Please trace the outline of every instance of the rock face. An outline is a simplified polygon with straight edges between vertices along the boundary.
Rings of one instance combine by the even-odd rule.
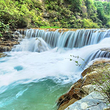
[[[5,57],[7,55],[3,53],[0,53],[0,58],[3,57]]]
[[[107,106],[104,101],[104,97],[98,92],[93,92],[91,93],[85,97],[71,105],[64,110],[103,110],[103,108],[105,108]]]
[[[110,60],[101,60],[99,61],[94,62],[94,64],[82,72],[82,76],[83,78],[79,80],[71,86],[70,90],[65,94],[61,96],[58,100],[57,104],[58,106],[58,110],[65,110],[63,109],[68,110],[103,110],[102,108],[106,107],[105,100],[99,99],[101,98],[99,97],[103,97],[103,99],[105,98],[98,92],[97,93],[93,91],[99,91],[99,90],[102,91],[99,86],[97,86],[93,85],[93,82],[97,82],[101,84],[105,83],[102,81],[103,75],[102,73],[106,74],[105,73],[110,69],[109,65],[110,67]],[[96,98],[90,98],[93,96],[95,97]],[[91,106],[95,104],[97,106]],[[98,100],[96,97],[97,97],[99,98]],[[106,67],[106,71],[105,69]],[[99,96],[97,96],[98,94]]]
[[[8,33],[4,33],[2,37],[0,39],[0,52],[2,52],[11,51],[12,47],[17,44],[19,44],[18,40],[19,36],[19,34],[18,33],[10,32],[6,32]]]
[[[36,29],[43,30],[48,31],[46,30],[51,31],[55,31],[58,30],[61,34],[61,32],[72,31],[76,31],[78,29],[74,29],[62,28],[30,28],[32,29]],[[25,34],[26,30],[27,29],[20,29],[16,30],[18,31],[22,34]]]

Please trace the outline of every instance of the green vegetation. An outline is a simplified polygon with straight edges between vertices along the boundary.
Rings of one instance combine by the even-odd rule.
[[[91,28],[89,27],[94,28],[99,28],[98,24],[93,22],[91,19],[83,19],[83,27],[86,28]]]
[[[53,26],[55,27],[47,26],[40,26],[40,28],[45,28],[43,29],[48,28],[53,28],[57,29],[61,27]]]
[[[90,0],[0,0],[0,32],[3,31],[3,32],[7,30],[8,29],[22,28],[41,27],[48,28],[46,27],[50,27],[74,28],[95,28],[104,27],[109,28],[110,26],[110,2],[105,2]]]
[[[110,74],[109,67],[110,65],[105,63],[106,64],[101,63],[103,64],[99,64],[97,67],[100,69],[96,69],[96,73],[100,74],[99,75],[99,79],[95,78],[96,79],[92,79],[92,84],[96,85],[98,87],[97,91],[102,93],[106,95],[106,97],[110,103]]]
[[[110,18],[110,2],[106,2],[96,1],[95,4],[96,8],[97,6],[98,18],[100,19],[102,26],[100,27],[110,27],[110,22],[109,24]]]

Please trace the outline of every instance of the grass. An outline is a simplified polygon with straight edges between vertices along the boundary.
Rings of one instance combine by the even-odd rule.
[[[43,29],[48,28],[52,28],[55,29],[60,28],[62,27],[52,26],[53,27],[49,26],[42,26],[39,28],[43,28]]]

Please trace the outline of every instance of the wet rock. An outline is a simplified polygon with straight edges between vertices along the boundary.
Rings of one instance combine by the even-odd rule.
[[[4,50],[3,46],[0,46],[0,52],[4,52]]]
[[[19,32],[15,31],[16,32],[10,31],[9,32],[3,33],[3,35],[0,39],[0,52],[12,51],[11,50],[14,45],[15,45],[19,44],[18,40],[19,36]],[[20,38],[22,39],[22,35]]]
[[[59,107],[59,109],[57,110],[63,110],[69,105],[72,103],[76,102],[77,100],[81,99],[80,94],[79,96],[80,92],[80,89],[82,85],[82,79],[79,80],[71,86],[71,87],[68,93],[65,94],[61,96],[58,100],[57,104]]]
[[[104,51],[110,52],[110,48],[103,48],[99,50]]]
[[[15,30],[14,35],[19,36],[19,32],[17,30],[16,32]]]
[[[6,46],[11,46],[11,44],[9,43],[7,43]]]
[[[109,107],[106,107],[102,110],[110,110],[110,105]]]
[[[103,83],[102,79],[101,81],[102,77],[102,74],[104,70],[102,69],[105,67],[109,69],[110,67],[110,60],[100,60],[95,62],[94,61],[93,65],[86,69],[82,72],[82,76],[83,78],[78,80],[77,82],[73,84],[68,92],[60,97],[58,100],[57,104],[59,108],[57,109],[59,110],[63,110],[69,106],[71,104],[77,103],[78,100],[81,100],[86,96],[92,92],[99,90],[100,89],[96,86],[91,84],[93,84],[93,81],[97,81],[101,83]],[[65,110],[81,110],[81,108],[78,108],[74,109],[74,107],[70,109],[69,108]],[[92,110],[96,110],[96,109],[89,109]],[[79,106],[78,104],[76,107]],[[98,108],[97,110],[100,110]]]
[[[3,48],[2,46],[3,52],[10,51],[11,51],[11,47],[7,46],[3,46]]]
[[[106,96],[104,96],[98,92],[93,92],[91,93],[82,99],[74,103],[66,108],[65,110],[103,110],[104,107],[107,107],[106,103],[104,102],[108,100],[104,100],[106,99]]]
[[[91,72],[92,71],[92,67],[91,69],[90,67],[86,69],[82,72],[81,76],[82,75],[83,78],[86,74]]]
[[[18,39],[19,35],[14,35],[14,37],[13,35],[14,39]]]
[[[82,87],[82,91],[84,92],[84,96],[86,96],[92,92],[94,91],[98,91],[99,87],[95,85],[89,84],[90,85],[86,85]]]
[[[103,64],[110,63],[110,60],[108,59],[102,59],[98,60],[94,62],[93,61],[93,65],[99,65]]]
[[[0,53],[0,58],[3,57],[7,56],[6,55],[5,53]]]

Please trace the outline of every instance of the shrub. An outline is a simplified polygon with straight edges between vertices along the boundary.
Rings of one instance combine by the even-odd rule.
[[[106,24],[109,29],[110,27],[110,22],[106,22],[108,23]]]
[[[97,88],[98,92],[102,93],[106,95],[109,102],[110,102],[110,73],[109,66],[106,62],[105,64],[103,63],[101,64],[100,65],[99,63],[98,68],[101,68],[99,69],[94,70],[98,73],[99,73],[99,77],[102,79],[97,80],[97,78],[95,79],[93,79],[92,84],[97,85],[98,89]]]
[[[96,24],[98,23],[95,23],[90,19],[83,19],[83,27],[86,28],[98,28],[100,27]]]

